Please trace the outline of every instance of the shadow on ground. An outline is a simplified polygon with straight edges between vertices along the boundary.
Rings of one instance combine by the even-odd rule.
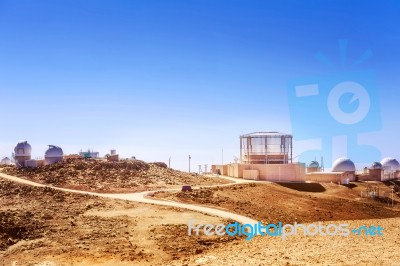
[[[317,183],[283,183],[279,182],[278,185],[291,189],[303,192],[314,192],[318,193],[321,192],[325,192],[326,190],[321,184]]]
[[[348,188],[352,189],[356,187],[357,187],[357,185],[353,183],[348,183],[350,184],[342,184],[342,186],[344,186]]]

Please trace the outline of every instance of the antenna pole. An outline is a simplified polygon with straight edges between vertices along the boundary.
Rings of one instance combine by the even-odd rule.
[[[190,165],[191,167],[190,163],[191,157],[190,154],[188,158],[189,158],[189,174],[190,172]]]
[[[324,171],[324,163],[323,156],[321,156],[321,169],[323,173]]]

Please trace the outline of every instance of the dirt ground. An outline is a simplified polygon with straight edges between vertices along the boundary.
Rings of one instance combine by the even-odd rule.
[[[352,234],[346,237],[334,236],[291,236],[285,240],[280,237],[258,236],[251,240],[227,245],[222,249],[209,251],[204,254],[192,256],[192,260],[197,265],[372,265],[400,265],[400,218],[398,196],[395,197],[397,204],[393,207],[388,207],[387,203],[370,199],[360,198],[360,193],[370,184],[358,183],[354,186],[347,187],[330,184],[245,184],[213,189],[203,189],[191,192],[167,193],[158,193],[154,197],[178,200],[184,202],[194,202],[205,205],[228,209],[240,214],[244,214],[266,223],[275,223],[279,221],[292,224],[296,221],[300,223],[312,223],[321,220],[326,225],[332,221],[336,224],[344,223],[349,224],[350,228],[357,228],[361,226],[382,226],[384,236],[360,236]],[[384,184],[374,183],[382,190],[389,189]],[[166,265],[182,265],[178,262],[171,262]]]
[[[208,206],[212,206],[230,211],[253,218],[264,223],[275,223],[279,222],[288,223],[306,223],[318,221],[328,221],[362,219],[385,218],[400,217],[400,204],[397,204],[393,207],[389,207],[387,202],[360,197],[361,191],[365,190],[369,184],[365,183],[356,183],[352,187],[340,186],[333,184],[303,183],[266,183],[260,184],[253,183],[249,184],[243,184],[226,187],[204,188],[190,192],[156,192],[153,197],[189,203],[201,204]],[[385,190],[390,191],[388,187],[381,183],[371,184],[380,187],[381,191]],[[400,201],[399,197],[395,194],[395,200]]]
[[[11,182],[0,180],[0,265],[157,265],[178,259],[189,261],[191,255],[200,254],[230,242],[242,241],[236,238],[226,237],[219,238],[202,236],[198,237],[188,237],[186,221],[193,219],[209,223],[228,223],[222,219],[190,211],[184,211],[174,208],[135,203],[118,200],[105,199],[92,196],[67,193],[49,188],[32,187]]]
[[[231,182],[221,178],[205,176],[194,173],[188,173],[168,168],[166,164],[158,162],[152,163],[148,163],[138,160],[128,160],[116,162],[110,162],[98,159],[68,158],[52,165],[42,166],[34,169],[30,168],[17,168],[11,165],[7,166],[2,166],[1,172],[7,174],[24,178],[36,182],[44,184],[73,189],[106,193],[114,193],[135,192],[171,188],[179,188],[183,185],[200,186],[204,186],[218,184],[226,184]]]
[[[338,221],[334,223],[347,223],[354,227],[363,225],[368,226],[380,226],[384,228],[384,235],[375,237],[369,236],[360,236],[352,234],[346,237],[334,236],[306,236],[300,235],[291,237],[284,241],[279,237],[257,237],[250,241],[247,241],[225,245],[223,249],[214,250],[201,254],[192,256],[190,265],[210,265],[214,266],[237,265],[252,265],[305,266],[321,265],[328,266],[346,265],[349,266],[396,266],[400,265],[400,254],[399,250],[400,242],[400,218],[390,218],[386,219],[356,220]],[[175,266],[182,265],[181,261],[173,261],[165,264]]]
[[[352,188],[330,184],[240,184],[229,187],[205,188],[191,192],[167,193],[157,193],[154,197],[190,202],[222,208],[265,222],[304,223],[319,221],[335,221],[335,223],[347,223],[353,228],[363,225],[372,225],[384,227],[384,236],[359,236],[352,234],[348,237],[332,236],[291,236],[284,240],[280,237],[258,236],[247,242],[244,237],[212,236],[188,236],[187,221],[195,218],[197,223],[226,224],[233,222],[192,211],[70,193],[47,188],[33,187],[0,179],[0,265],[34,265],[38,266],[75,265],[255,265],[400,265],[400,220],[398,198],[394,207],[388,207],[387,203],[359,197],[360,193],[369,185],[365,183],[357,183]],[[388,188],[383,184],[376,184],[383,190]]]

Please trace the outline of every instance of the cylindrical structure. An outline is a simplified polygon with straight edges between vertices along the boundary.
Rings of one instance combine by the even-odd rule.
[[[116,155],[116,150],[114,149],[111,150],[111,155]]]
[[[245,164],[287,164],[292,162],[292,135],[276,132],[253,132],[255,133],[246,134],[240,136],[240,142],[241,162]]]
[[[20,168],[23,167],[25,167],[25,161],[30,160],[31,158],[31,145],[26,141],[21,141],[20,140],[14,149],[14,157],[16,166]]]
[[[48,144],[49,148],[45,153],[45,165],[50,165],[60,161],[63,159],[63,151],[60,147],[53,145],[49,145]]]

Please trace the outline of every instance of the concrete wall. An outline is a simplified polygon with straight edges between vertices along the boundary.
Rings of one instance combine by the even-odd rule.
[[[218,165],[213,165],[212,168],[214,173],[218,169],[225,175],[234,177],[254,179],[254,172],[248,172],[248,170],[254,170],[258,172],[258,180],[277,181],[298,181],[305,182],[305,166],[302,164],[229,164],[224,166]]]
[[[318,172],[319,172],[322,170],[318,167],[307,167],[307,173]]]
[[[238,177],[242,178],[244,177],[244,173],[243,172],[245,169],[245,165],[241,164],[228,164],[226,168],[227,170],[227,176]]]
[[[281,164],[283,165],[275,164],[269,164],[267,165],[262,165],[262,167],[259,167],[259,180],[282,181],[305,181],[305,169],[304,165],[296,164]]]
[[[245,179],[258,180],[258,176],[259,176],[258,170],[244,170],[243,173],[243,178]]]
[[[211,170],[212,168],[212,173],[217,174],[219,169],[220,174],[223,175],[229,176],[228,171],[228,166],[226,165],[212,165]]]
[[[383,175],[383,170],[379,169],[368,169],[368,173],[366,174],[359,175],[358,178],[359,181],[382,181]]]
[[[312,173],[307,173],[306,178],[307,181],[309,181],[321,183],[330,183],[330,182],[343,184],[347,181],[345,180],[351,181],[355,181],[355,176],[353,172],[314,172]]]

